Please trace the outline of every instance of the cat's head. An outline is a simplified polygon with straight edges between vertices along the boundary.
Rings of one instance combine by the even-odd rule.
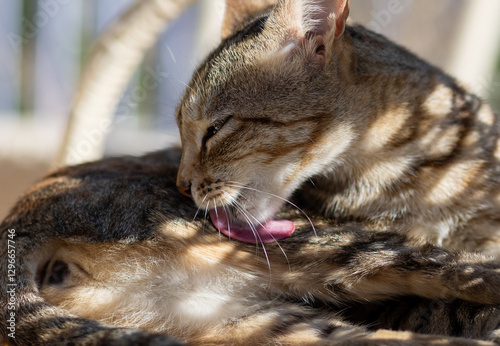
[[[183,152],[177,183],[181,191],[191,195],[201,210],[209,210],[214,224],[224,233],[243,241],[263,242],[283,238],[293,233],[293,223],[282,221],[269,222],[284,202],[300,184],[323,169],[324,162],[332,161],[350,142],[350,130],[331,117],[331,105],[325,103],[325,88],[332,89],[332,83],[342,71],[336,63],[342,53],[344,29],[349,10],[349,0],[281,0],[273,7],[260,13],[258,6],[245,5],[245,1],[228,1],[222,32],[223,41],[195,73],[178,108],[177,118],[181,133]],[[264,0],[256,3],[264,5],[272,1]],[[335,91],[328,97],[335,98]],[[248,12],[242,16],[242,8]]]

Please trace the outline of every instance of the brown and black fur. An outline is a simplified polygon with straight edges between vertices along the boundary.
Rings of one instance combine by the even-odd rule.
[[[166,335],[191,344],[351,344],[370,345],[481,344],[478,340],[497,340],[496,332],[500,319],[500,265],[477,255],[451,252],[395,232],[380,232],[357,223],[340,224],[320,218],[314,218],[315,232],[297,210],[289,209],[283,215],[296,221],[297,231],[291,238],[263,247],[237,242],[222,236],[202,217],[193,220],[197,206],[177,192],[175,182],[179,152],[167,151],[136,158],[116,158],[62,169],[50,175],[30,189],[18,202],[0,226],[2,241],[0,251],[2,278],[7,278],[7,238],[9,229],[16,230],[16,296],[15,301],[16,339],[8,338],[6,306],[1,311],[0,334],[5,341],[17,345],[87,344],[92,345],[166,345],[176,343]],[[439,318],[440,324],[431,329],[421,329],[421,323]],[[189,313],[201,306],[207,315]],[[348,312],[358,312],[367,320],[363,322]],[[6,290],[1,290],[0,299],[7,302]],[[406,307],[394,311],[386,304]],[[458,330],[454,325],[457,320],[464,321]],[[212,309],[214,302],[222,305]],[[370,315],[374,309],[381,312]]]
[[[252,179],[282,174],[277,179],[287,184],[275,193],[286,198],[301,186],[296,198],[315,215],[322,209],[329,218],[313,216],[314,230],[299,212],[289,208],[280,215],[296,222],[297,232],[286,240],[260,247],[232,241],[222,236],[202,217],[193,220],[197,208],[189,199],[179,196],[175,189],[178,153],[164,152],[139,158],[112,159],[59,170],[33,187],[19,201],[1,225],[0,263],[4,288],[8,281],[8,230],[15,230],[15,300],[10,306],[6,289],[1,290],[0,338],[15,345],[87,344],[92,345],[174,345],[179,341],[197,344],[357,344],[366,345],[491,344],[478,339],[498,342],[500,264],[482,256],[446,250],[407,235],[412,233],[455,248],[475,249],[497,256],[497,155],[498,121],[489,108],[448,76],[385,39],[359,26],[344,26],[349,3],[335,2],[334,16],[316,26],[296,10],[313,2],[282,0],[274,10],[267,7],[274,2],[263,0],[251,6],[233,3],[224,22],[223,43],[197,71],[179,107],[179,120],[184,149],[178,184],[190,187],[198,206],[217,205],[241,184],[252,186]],[[11,312],[16,313],[16,337],[10,339],[7,321]],[[259,209],[270,207],[255,194],[246,195]],[[213,315],[184,315],[202,305]],[[298,163],[298,171],[280,171],[285,163]],[[209,310],[213,302],[224,303],[224,309]],[[331,216],[358,220],[338,223]],[[335,150],[333,164],[324,158]],[[317,1],[328,10],[333,9],[327,1]],[[200,204],[202,196],[219,192]],[[321,19],[320,11],[305,17]],[[453,195],[446,195],[447,187],[454,186]]]
[[[254,15],[253,19],[225,29],[222,43],[197,70],[178,108],[178,119],[183,145],[183,157],[177,183],[185,191],[188,187],[196,203],[203,209],[221,208],[232,209],[233,218],[245,223],[247,219],[263,222],[272,218],[284,202],[294,195],[301,207],[312,208],[330,218],[376,223],[380,227],[395,225],[405,232],[454,249],[467,249],[498,257],[500,240],[499,119],[485,103],[454,79],[401,47],[359,25],[345,25],[349,10],[349,0],[280,0],[275,7]]]

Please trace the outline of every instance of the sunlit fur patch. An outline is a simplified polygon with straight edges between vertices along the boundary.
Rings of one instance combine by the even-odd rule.
[[[463,194],[481,171],[483,164],[482,162],[472,161],[464,161],[464,162],[452,164],[448,167],[443,168],[444,172],[431,190],[429,190],[425,197],[426,202],[430,205],[448,204],[457,197],[463,195]]]
[[[443,117],[449,114],[453,109],[453,103],[454,97],[452,89],[442,84],[438,84],[434,89],[430,95],[427,98],[423,104],[423,106],[427,114],[437,117]]]
[[[403,105],[398,105],[379,116],[363,135],[361,146],[372,152],[383,149],[392,142],[391,141],[398,137],[406,122],[412,116],[407,104],[401,104]]]
[[[317,141],[310,145],[304,157],[294,157],[291,155],[285,159],[289,166],[291,162],[298,162],[295,167],[291,167],[293,172],[288,175],[283,187],[289,189],[290,185],[294,188],[302,182],[303,180],[321,170],[331,171],[340,161],[336,161],[349,147],[356,134],[349,123],[344,124],[339,124],[335,129],[324,134]]]
[[[357,200],[359,204],[353,204],[354,207],[360,208],[365,204],[369,204],[384,196],[386,192],[382,187],[397,183],[399,181],[404,178],[404,173],[413,163],[414,159],[410,156],[404,157],[396,156],[380,162],[375,162],[371,165],[366,165],[366,167],[359,176],[359,186],[371,184],[382,188],[378,189],[367,189],[365,194],[362,196],[358,196]]]
[[[172,333],[186,338],[195,334],[198,330],[219,324],[225,319],[242,317],[252,311],[243,292],[250,288],[251,280],[248,274],[243,274],[212,260],[206,259],[197,251],[179,252],[182,248],[175,245],[176,241],[171,241],[167,244],[157,243],[148,243],[124,246],[117,244],[63,244],[52,258],[62,261],[67,261],[71,269],[69,277],[62,285],[46,285],[41,287],[41,292],[46,300],[80,316],[127,327],[139,328],[151,331]],[[211,251],[217,253],[217,243]],[[225,256],[221,253],[219,259]]]
[[[454,149],[458,140],[458,136],[461,130],[460,126],[450,126],[444,129],[437,128],[429,130],[422,138],[418,143],[425,149],[428,154],[430,158],[438,158],[448,154]]]
[[[481,123],[489,127],[494,125],[496,119],[493,110],[487,104],[483,104],[479,110],[477,114],[478,120]]]

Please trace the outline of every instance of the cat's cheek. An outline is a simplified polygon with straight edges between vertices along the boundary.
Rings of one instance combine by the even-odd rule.
[[[240,199],[245,204],[245,208],[248,212],[259,220],[259,222],[264,222],[273,219],[274,217],[288,200],[293,191],[293,186],[292,189],[287,188],[281,184],[276,182],[267,186],[260,185],[256,190],[258,191],[251,193],[243,193]]]
[[[249,203],[244,203],[246,204],[243,208],[245,209],[247,214],[253,216],[253,217],[257,223],[262,223],[267,221],[273,219],[276,213],[280,210],[282,206],[285,202],[281,198],[276,195],[276,197],[270,196],[261,197],[254,200]],[[246,221],[245,215],[237,215],[239,220]]]

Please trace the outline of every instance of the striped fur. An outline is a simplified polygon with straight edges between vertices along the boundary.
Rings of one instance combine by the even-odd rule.
[[[211,345],[288,344],[430,345],[434,344],[487,345],[486,340],[497,341],[497,331],[500,320],[500,264],[478,255],[451,252],[395,232],[374,230],[360,223],[339,224],[328,219],[314,218],[315,230],[301,214],[292,208],[285,210],[281,216],[293,219],[298,228],[291,238],[261,247],[224,238],[202,217],[193,218],[197,206],[176,191],[175,178],[180,152],[171,150],[136,158],[116,158],[62,169],[50,175],[30,189],[19,201],[1,224],[0,266],[4,288],[7,275],[7,240],[10,228],[16,230],[16,293],[12,310],[1,309],[0,336],[14,345],[56,345],[69,343],[95,345],[172,345],[176,343],[166,335],[191,344]],[[8,338],[7,320],[10,310],[16,315],[16,339]],[[421,324],[438,319],[441,323],[426,331]],[[361,325],[352,311],[361,315],[372,329]],[[399,304],[407,308],[392,311],[386,304]],[[7,302],[7,290],[0,290],[0,301]],[[465,320],[461,328],[456,328],[456,320]],[[374,309],[379,309],[380,317],[372,318]]]
[[[178,178],[179,186],[189,186],[196,204],[203,209],[226,206],[237,220],[255,224],[269,220],[294,193],[296,203],[332,218],[373,222],[382,227],[391,224],[408,233],[449,248],[483,252],[488,255],[500,256],[500,171],[499,121],[488,105],[453,79],[401,47],[360,26],[343,26],[348,12],[348,0],[317,1],[281,0],[275,8],[253,15],[253,19],[234,25],[233,31],[197,70],[179,106],[177,115],[183,144],[183,156]],[[300,18],[301,14],[318,5],[331,12],[318,17],[308,26],[302,23],[312,20],[310,15]]]

